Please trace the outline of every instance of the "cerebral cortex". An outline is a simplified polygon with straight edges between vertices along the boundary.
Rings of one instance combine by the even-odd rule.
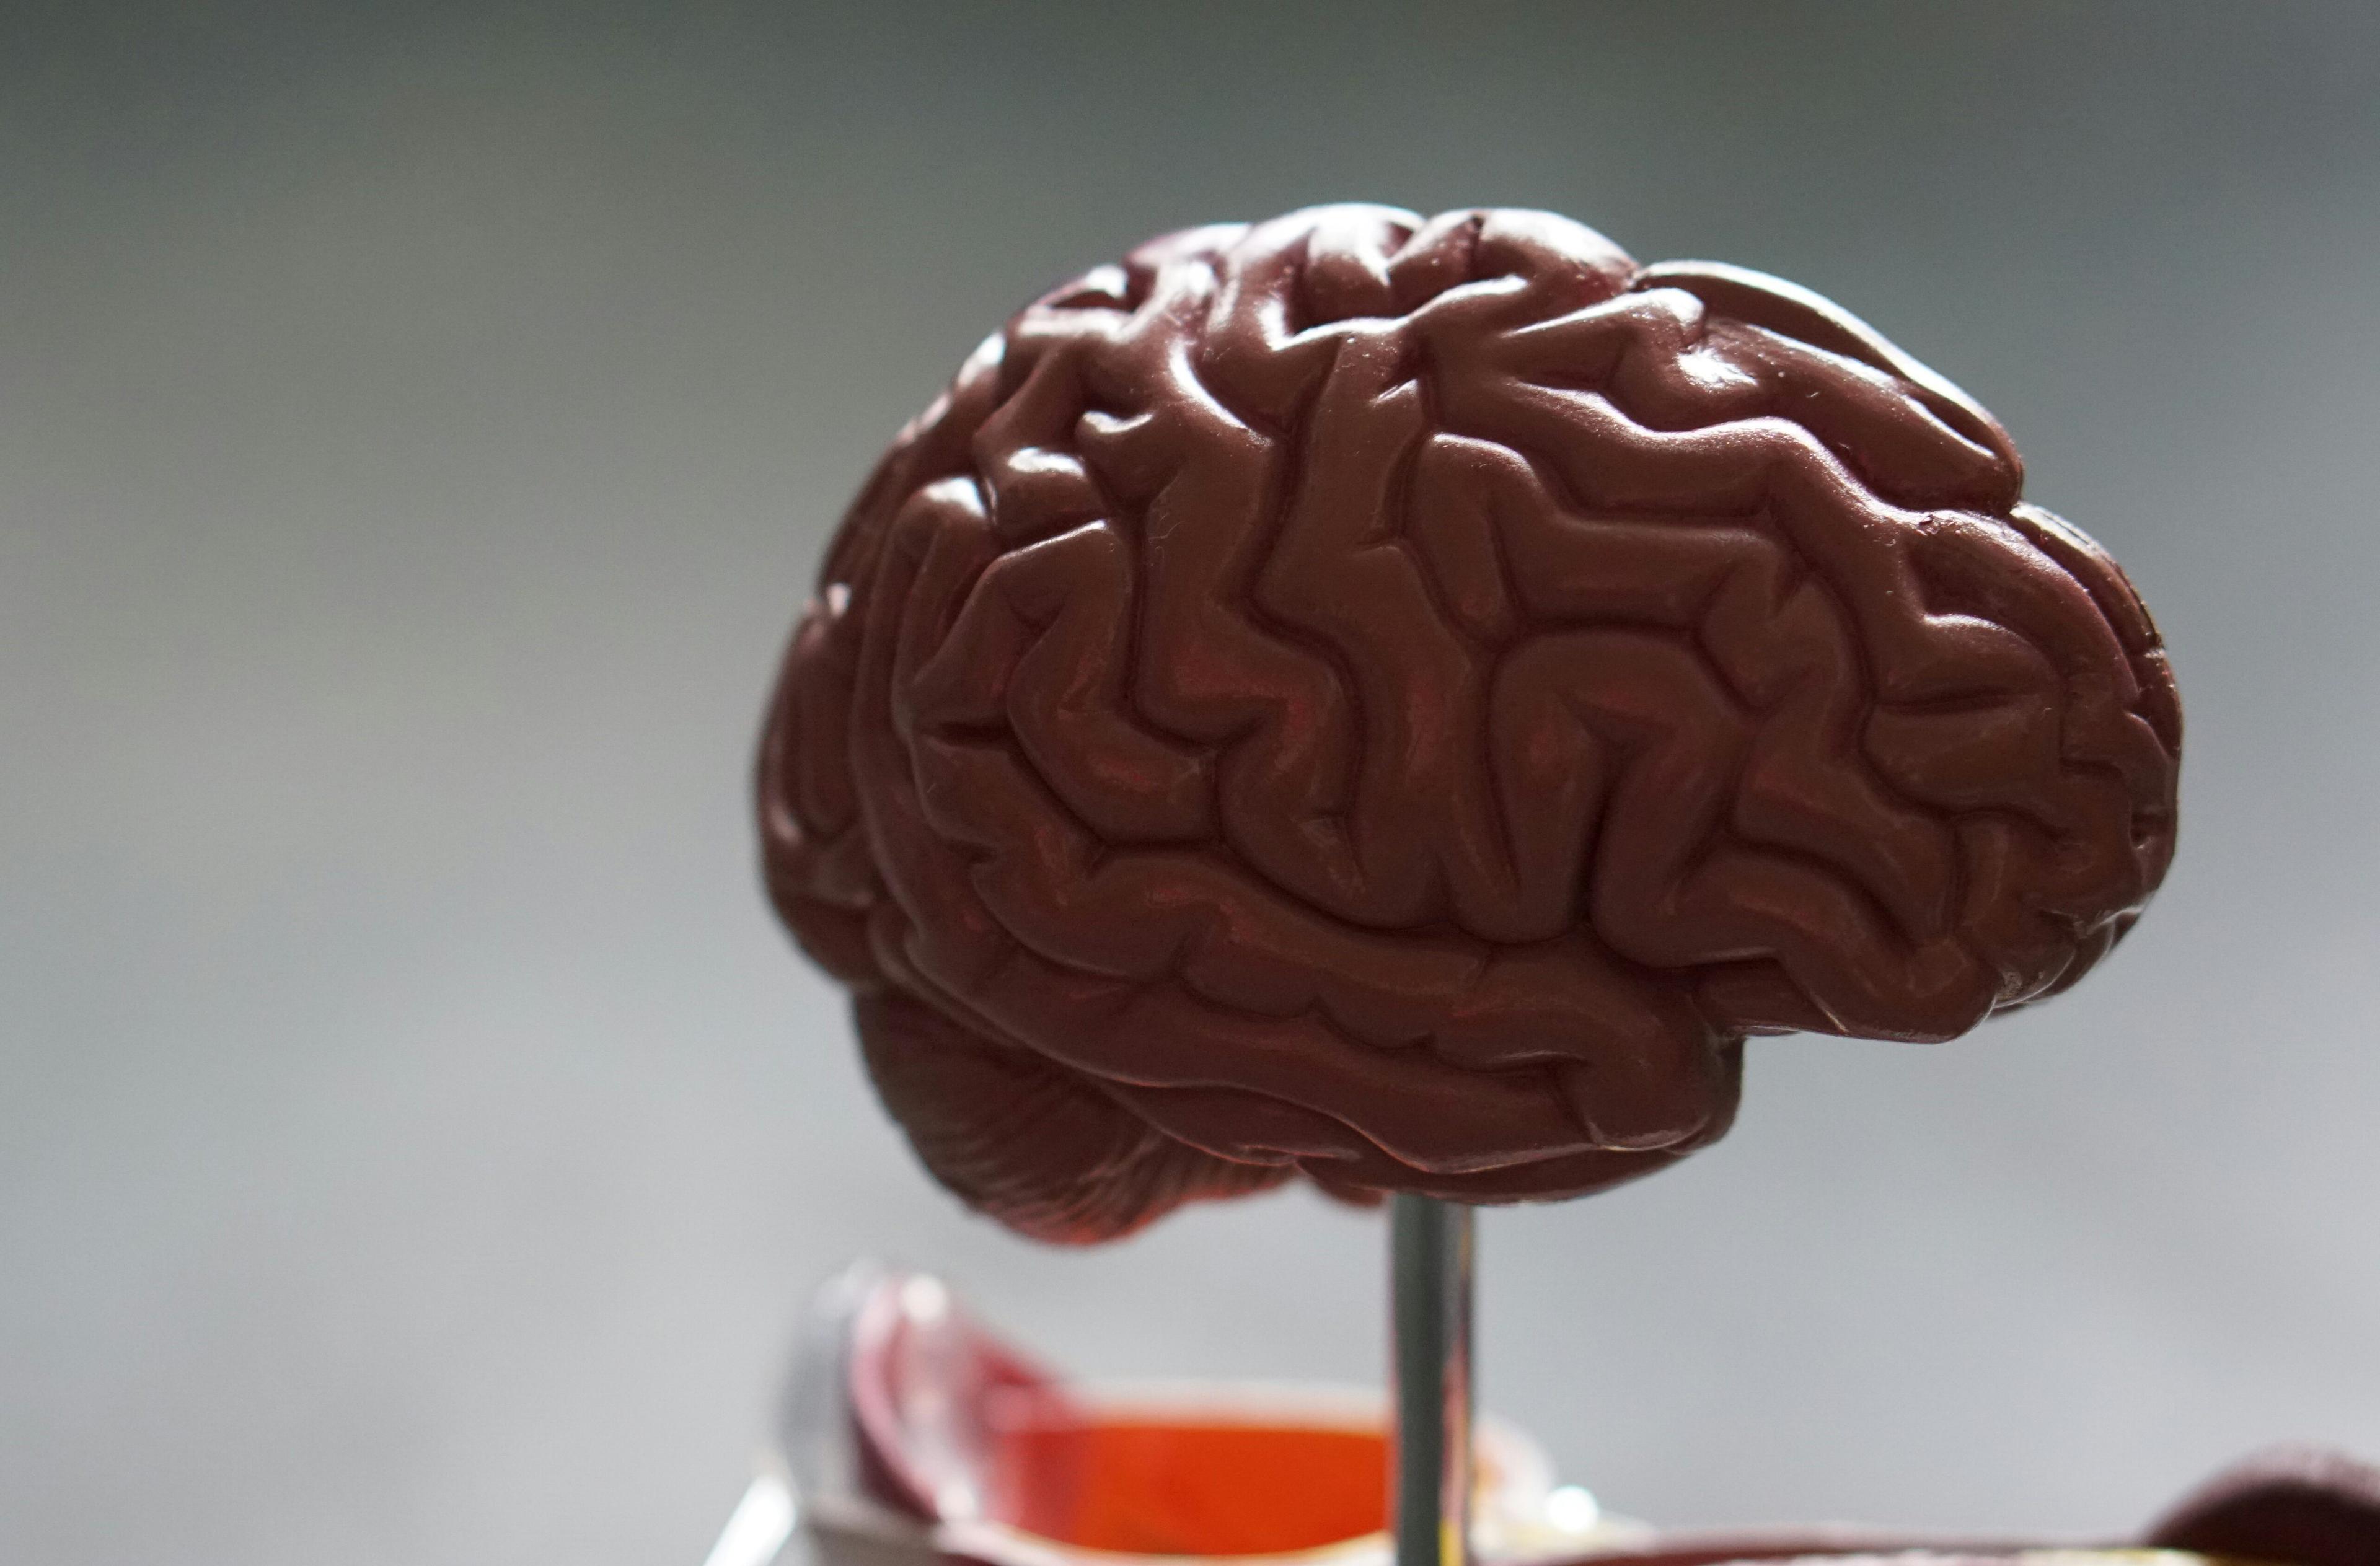
[[[2021,461],[1998,424],[1957,389],[1825,299],[1762,273],[1702,262],[1640,265],[1590,229],[1544,212],[1337,206],[1164,237],[1043,297],[984,343],[883,456],[839,528],[784,662],[760,751],[759,798],[768,889],[800,944],[848,988],[869,1074],[929,1171],[968,1204],[1032,1236],[1077,1243],[1122,1235],[1181,1204],[1308,1178],[1342,1196],[1409,1191],[1473,1203],[1570,1197],[1663,1167],[1721,1135],[1735,1113],[1744,1038],[1790,1031],[1937,1041],[2072,984],[2124,934],[2165,872],[2173,846],[2180,707],[2156,631],[2126,579],[2095,543],[2022,496]]]

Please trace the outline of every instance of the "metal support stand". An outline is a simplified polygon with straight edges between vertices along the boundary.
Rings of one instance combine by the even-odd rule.
[[[1402,1194],[1390,1202],[1393,1378],[1396,1431],[1391,1498],[1397,1566],[1468,1566],[1472,1477],[1471,1439],[1474,1396],[1472,1378],[1473,1208]]]

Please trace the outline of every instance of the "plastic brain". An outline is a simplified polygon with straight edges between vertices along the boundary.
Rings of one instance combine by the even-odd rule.
[[[1594,232],[1548,213],[1333,207],[1160,238],[1025,309],[893,443],[843,523],[788,657],[762,748],[759,794],[770,890],[803,946],[850,987],[870,1073],[931,1172],[972,1205],[1032,1235],[1075,1242],[1118,1235],[1186,1200],[1263,1188],[1302,1171],[1336,1192],[1415,1191],[1469,1202],[1569,1196],[1647,1172],[1720,1135],[1734,1113],[1744,1037],[1784,1030],[1937,1040],[2073,982],[2121,936],[2164,873],[2173,845],[2180,707],[2155,629],[2119,571],[2088,539],[2020,499],[2021,464],[2001,429],[1966,396],[1822,299],[1764,275],[1701,262],[1640,266]]]

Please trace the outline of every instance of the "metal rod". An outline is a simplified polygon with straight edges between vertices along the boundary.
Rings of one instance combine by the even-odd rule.
[[[1471,1309],[1473,1290],[1474,1220],[1471,1207],[1400,1194],[1390,1201],[1393,1372],[1396,1434],[1391,1496],[1397,1566],[1468,1566],[1472,1482],[1471,1439],[1473,1409]]]

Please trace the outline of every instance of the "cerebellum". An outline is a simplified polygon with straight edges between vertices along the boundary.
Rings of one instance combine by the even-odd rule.
[[[931,1171],[978,1209],[1052,1241],[1111,1238],[1184,1203],[1310,1175],[1330,1188],[1492,1201],[1572,1196],[1659,1168],[1721,1135],[1734,1113],[1745,1037],[1790,1030],[1937,1040],[2072,983],[2119,938],[2161,879],[2173,846],[2180,710],[2155,629],[2121,574],[2082,533],[2021,500],[2022,467],[2000,427],[1959,391],[1822,299],[1759,273],[1706,264],[1638,265],[1597,234],[1547,213],[1330,207],[1159,239],[1022,310],[891,447],[842,524],[787,657],[762,747],[759,793],[769,888],[801,944],[854,990],[870,1073]]]

